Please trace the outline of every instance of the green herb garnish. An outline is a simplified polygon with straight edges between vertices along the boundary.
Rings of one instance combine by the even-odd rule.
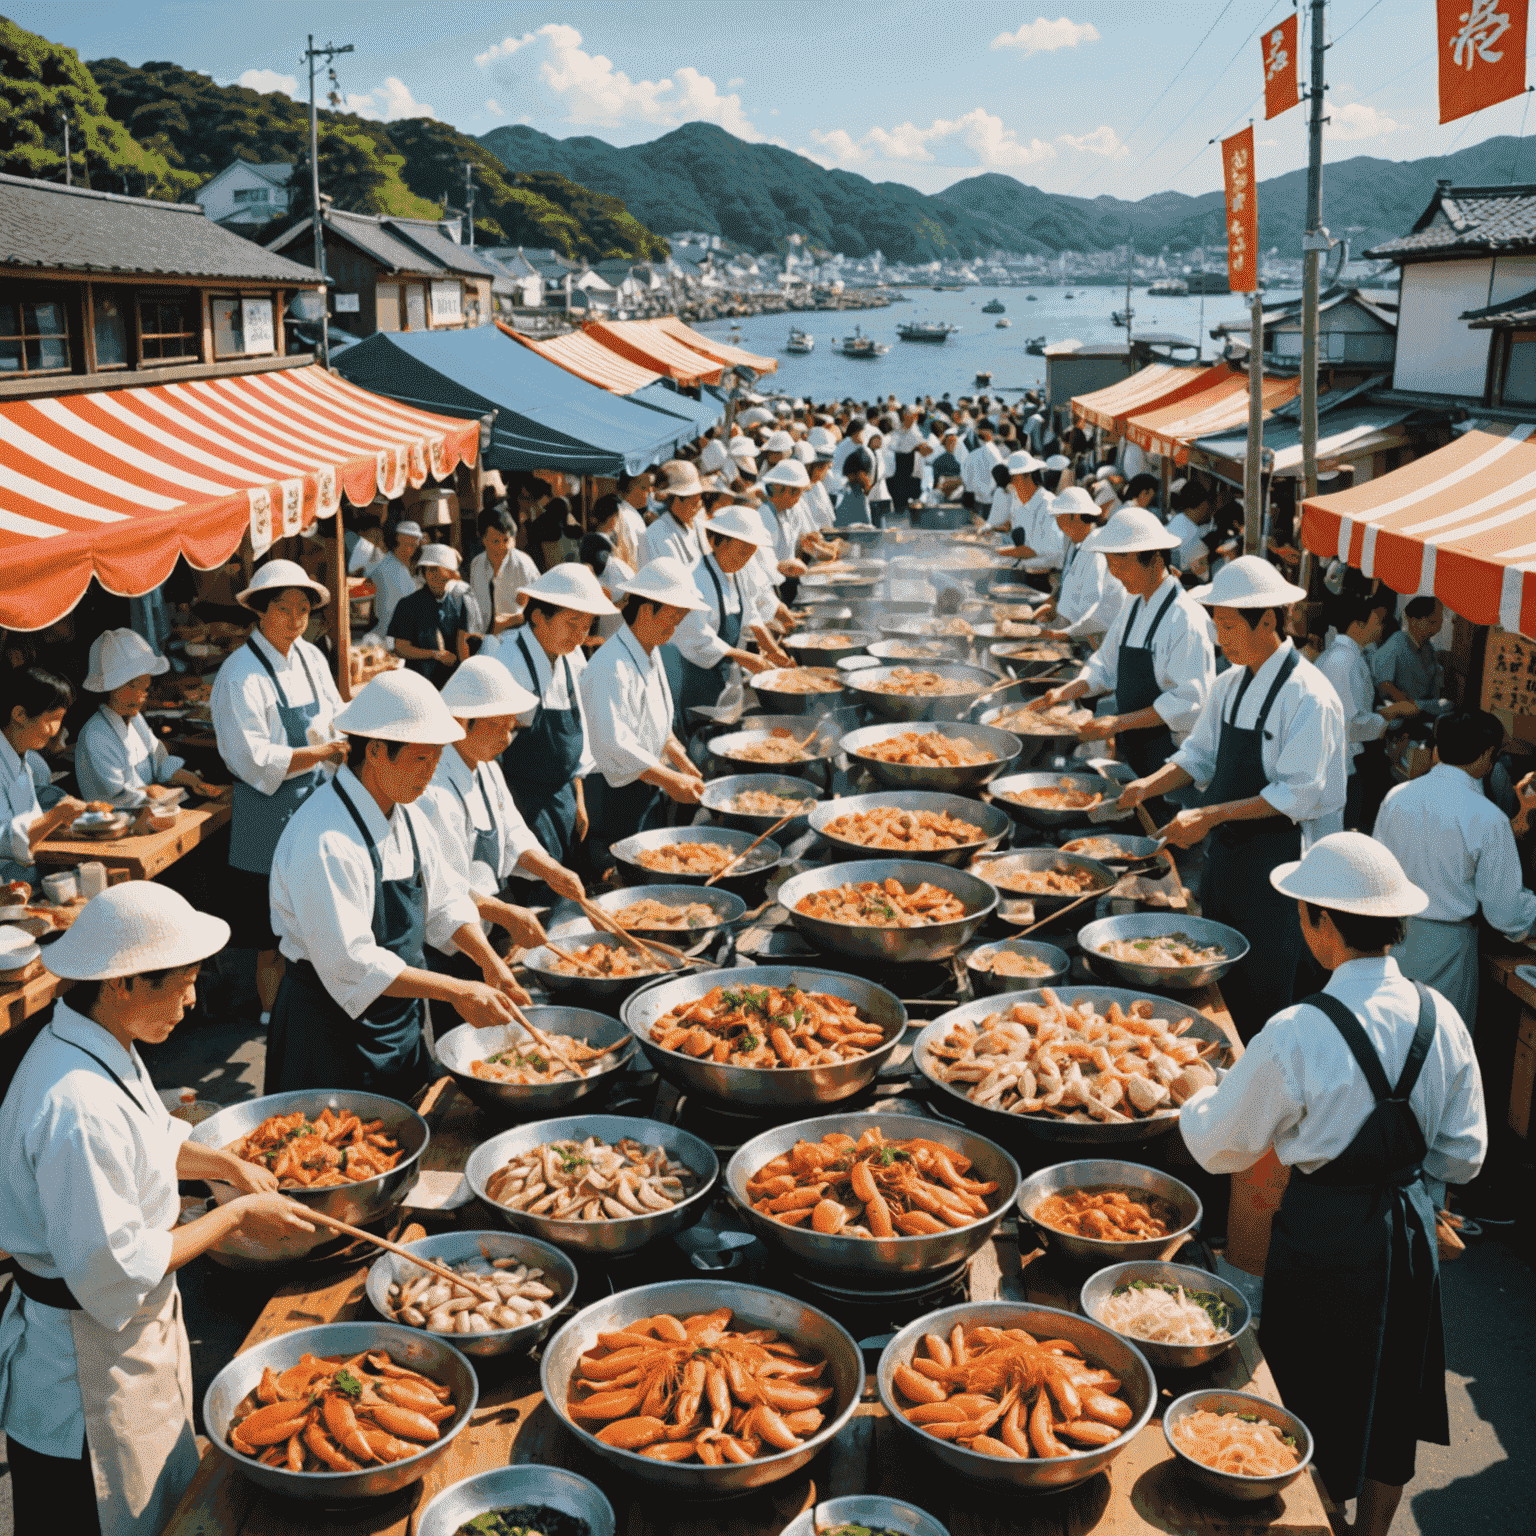
[[[356,1399],[361,1397],[362,1383],[350,1371],[343,1369],[336,1374],[332,1381],[334,1389],[351,1398]]]

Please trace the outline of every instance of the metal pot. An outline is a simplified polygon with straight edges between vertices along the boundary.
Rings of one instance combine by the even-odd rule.
[[[812,715],[829,712],[843,705],[847,697],[846,685],[842,677],[835,669],[835,663],[826,663],[813,667],[770,670],[748,677],[748,685],[763,705],[782,714]],[[808,692],[797,690],[787,684],[813,670],[820,679],[835,685]]]
[[[840,749],[866,766],[875,777],[892,788],[957,793],[973,791],[1014,767],[1020,751],[1020,738],[1005,730],[959,721],[924,722],[920,734],[935,734],[966,743],[992,755],[989,760],[965,766],[931,766],[889,762],[866,754],[869,747],[897,736],[912,734],[914,727],[908,723],[882,724],[851,731],[841,739]]]
[[[1077,809],[1028,805],[1008,798],[1012,792],[1067,787],[1100,795],[1099,805],[1113,805],[1123,787],[1114,780],[1095,774],[1068,772],[1029,772],[1015,774],[993,781],[990,787],[992,798],[1017,820],[1048,832],[1060,827],[1088,825],[1091,806]]]
[[[677,844],[704,843],[721,845],[734,855],[750,847],[754,836],[724,827],[690,826],[675,828],[662,828],[636,834],[612,844],[611,852],[632,885],[702,885],[711,877],[706,873],[691,875],[680,871],[652,869],[639,862],[639,855],[646,851]],[[770,839],[761,843],[719,883],[738,891],[763,877],[782,860],[782,849],[776,841]]]
[[[1126,986],[1146,989],[1188,991],[1216,982],[1246,957],[1250,944],[1238,930],[1209,919],[1178,913],[1134,913],[1091,921],[1078,931],[1079,944],[1093,969]],[[1183,966],[1144,964],[1111,957],[1103,952],[1102,945],[1119,940],[1135,940],[1182,933],[1201,946],[1218,946],[1226,951],[1223,959]]]
[[[995,848],[1010,833],[1011,819],[997,807],[957,795],[927,792],[888,790],[870,794],[819,802],[809,817],[809,826],[833,848],[835,857],[859,860],[885,856],[961,867],[983,850]],[[949,814],[975,827],[981,835],[970,842],[951,848],[934,850],[888,850],[835,835],[828,830],[830,825],[843,817],[888,808],[916,813]]]
[[[894,721],[963,720],[978,697],[999,681],[998,676],[981,668],[957,663],[935,663],[906,669],[933,673],[944,679],[967,684],[963,692],[899,694],[882,691],[881,685],[890,681],[899,668],[888,667],[857,673],[850,680],[850,688],[859,701],[875,715]]]
[[[754,837],[772,827],[783,814],[760,814],[730,809],[732,802],[740,795],[750,791],[760,791],[779,796],[803,801],[804,809],[782,829],[781,838],[787,844],[805,830],[805,821],[817,802],[816,790],[804,778],[780,773],[729,774],[706,782],[700,803],[724,826],[747,832]]]

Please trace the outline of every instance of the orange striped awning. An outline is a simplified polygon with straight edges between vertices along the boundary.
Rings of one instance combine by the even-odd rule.
[[[1072,400],[1071,405],[1074,418],[1080,425],[1123,433],[1125,421],[1129,416],[1174,403],[1201,391],[1231,372],[1224,364],[1210,368],[1178,366],[1166,363],[1152,363],[1116,383]]]
[[[694,351],[664,329],[658,321],[613,321],[587,320],[582,330],[609,349],[639,365],[667,375],[685,387],[718,383],[724,371],[724,365],[717,359]]]
[[[1488,426],[1471,430],[1452,443],[1383,476],[1337,493],[1305,501],[1300,535],[1307,549],[1329,560],[1335,556],[1400,593],[1438,596],[1448,608],[1477,625],[1495,624],[1536,639],[1536,423],[1506,427]]]
[[[1248,420],[1248,375],[1223,369],[1221,375],[1199,391],[1174,403],[1132,414],[1125,423],[1125,435],[1144,450],[1179,464],[1187,462],[1189,444],[1199,438],[1239,428]],[[1299,377],[1264,377],[1261,388],[1262,407],[1266,416],[1299,394]]]
[[[610,349],[595,337],[581,331],[547,338],[530,338],[500,320],[497,326],[506,334],[546,359],[587,382],[616,394],[626,396],[662,378],[662,373],[638,364]]]
[[[359,507],[476,460],[480,424],[431,415],[374,395],[311,365],[239,377],[116,389],[34,400],[0,402],[0,627],[28,631],[44,628],[70,612],[94,577],[117,595],[141,596],[166,580],[181,555],[201,570],[227,561],[249,530],[256,553],[337,510],[341,494]]]
[[[663,316],[655,322],[674,337],[693,350],[714,358],[730,366],[745,366],[760,374],[776,372],[778,364],[775,358],[757,355],[714,337],[696,331],[676,316]]]

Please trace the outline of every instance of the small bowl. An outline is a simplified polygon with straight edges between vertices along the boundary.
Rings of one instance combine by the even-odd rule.
[[[947,1529],[930,1514],[914,1506],[883,1495],[855,1495],[822,1501],[803,1511],[780,1532],[778,1536],[815,1536],[819,1530],[847,1525],[894,1532],[901,1536],[949,1536]],[[430,1536],[424,1525],[420,1536]]]
[[[1210,919],[1185,914],[1144,912],[1108,917],[1086,924],[1078,933],[1078,943],[1093,969],[1124,986],[1146,989],[1188,991],[1216,982],[1246,957],[1250,947],[1245,937],[1235,929]],[[1141,964],[1107,956],[1099,946],[1112,941],[1152,938],[1182,932],[1198,943],[1219,946],[1226,951],[1223,959],[1182,966]]]
[[[1131,1341],[1157,1368],[1188,1369],[1208,1363],[1234,1346],[1251,1325],[1251,1311],[1241,1292],[1214,1274],[1191,1266],[1151,1260],[1114,1264],[1096,1272],[1084,1284],[1079,1295],[1082,1313]],[[1183,1285],[1186,1291],[1202,1291],[1216,1294],[1233,1312],[1228,1340],[1203,1345],[1181,1345],[1148,1341],[1117,1329],[1100,1317],[1100,1309],[1118,1287],[1137,1281]]]
[[[1162,1422],[1164,1437],[1180,1468],[1209,1493],[1238,1502],[1258,1502],[1274,1497],[1303,1474],[1311,1460],[1314,1448],[1311,1432],[1297,1416],[1279,1404],[1253,1394],[1215,1389],[1191,1391],[1173,1402],[1164,1410]],[[1272,1423],[1297,1442],[1299,1457],[1297,1465],[1285,1473],[1264,1477],[1220,1472],[1193,1459],[1174,1442],[1171,1431],[1184,1417],[1201,1410],[1219,1413],[1232,1412],[1255,1415]]]
[[[520,1464],[501,1467],[463,1479],[438,1493],[420,1514],[414,1527],[415,1536],[455,1536],[469,1520],[498,1509],[522,1506],[543,1506],[584,1520],[591,1536],[616,1536],[616,1516],[606,1496],[590,1481],[562,1468],[532,1464]]]
[[[1017,1202],[1020,1219],[1032,1226],[1044,1244],[1057,1249],[1069,1262],[1098,1269],[1110,1264],[1153,1259],[1176,1238],[1190,1236],[1198,1229],[1203,1218],[1203,1205],[1194,1191],[1183,1182],[1160,1170],[1116,1159],[1085,1159],[1048,1166],[1030,1175],[1021,1186]],[[1159,1238],[1114,1241],[1089,1238],[1063,1232],[1035,1220],[1031,1212],[1047,1196],[1074,1190],[1111,1186],[1162,1197],[1177,1209],[1180,1224]]]
[[[706,784],[700,802],[724,826],[756,836],[767,831],[780,819],[779,815],[750,813],[727,808],[738,795],[755,790],[803,801],[805,809],[781,829],[781,842],[788,843],[805,830],[805,820],[816,805],[818,797],[814,786],[800,776],[765,772],[756,774],[736,774],[710,780]]]
[[[974,993],[991,995],[1017,991],[1022,984],[1035,988],[1053,987],[1070,977],[1072,959],[1062,950],[1053,945],[1028,939],[1009,939],[982,945],[964,957]],[[1044,961],[1051,967],[1050,971],[1036,976],[1017,976],[998,973],[977,963],[978,957],[1000,951]]]

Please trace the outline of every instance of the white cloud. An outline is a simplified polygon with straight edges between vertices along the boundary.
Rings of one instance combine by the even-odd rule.
[[[1362,140],[1386,135],[1398,130],[1400,125],[1390,117],[1365,103],[1357,102],[1331,106],[1327,131],[1330,137],[1339,140]]]
[[[934,157],[927,147],[927,140],[944,135],[940,133],[941,122],[937,119],[931,128],[923,130],[908,122],[889,131],[876,127],[866,134],[863,141],[880,158],[920,163],[932,161]]]
[[[727,89],[732,90],[736,89],[745,84],[745,77],[733,77],[727,81]]]
[[[493,98],[488,98],[485,104],[485,109],[493,115],[497,117],[502,117],[506,115],[505,111],[497,101]]]
[[[954,139],[970,150],[986,170],[1007,170],[1038,164],[1056,158],[1055,147],[1039,139],[1023,140],[998,117],[978,107],[954,120],[936,119],[926,129],[909,122],[888,130],[875,126],[857,140],[843,128],[809,135],[839,165],[849,165],[873,158],[915,164],[931,163],[936,159],[930,145]]]
[[[1032,22],[1021,25],[1015,33],[1000,33],[990,45],[993,50],[1017,49],[1028,55],[1038,52],[1053,52],[1060,49],[1100,40],[1099,31],[1090,23],[1077,23],[1064,16],[1054,21],[1041,17]]]
[[[262,93],[282,93],[298,99],[298,82],[295,76],[282,74],[272,70],[251,68],[241,73],[235,84]]]
[[[807,157],[826,167],[856,163],[868,158],[868,152],[845,129],[836,129],[826,132],[811,129],[809,137],[827,153],[823,156],[802,150]]]
[[[1102,125],[1089,133],[1076,137],[1066,134],[1060,135],[1056,142],[1078,152],[1090,153],[1113,159],[1122,158],[1130,152],[1110,125]]]
[[[389,76],[382,84],[368,92],[348,94],[345,99],[346,110],[368,120],[387,121],[418,117],[436,118],[438,114],[432,106],[415,100],[410,90],[398,77]]]

